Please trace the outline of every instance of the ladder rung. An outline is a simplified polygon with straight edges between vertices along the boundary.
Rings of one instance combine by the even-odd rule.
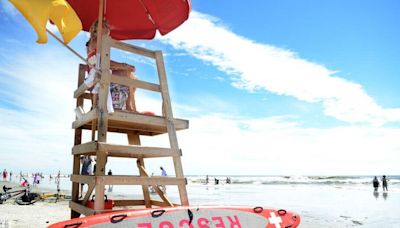
[[[74,182],[90,184],[93,183],[98,183],[96,184],[102,183],[105,185],[186,185],[186,178],[170,177],[144,177],[140,176],[120,175],[111,175],[113,176],[106,175],[102,176],[82,175],[71,175],[71,181]]]
[[[160,134],[167,133],[166,121],[165,117],[161,116],[150,116],[138,113],[130,112],[121,112],[117,111],[108,116],[108,131],[115,132],[127,133],[129,131],[135,131],[142,135],[155,135]],[[79,119],[74,121],[72,125],[74,129],[82,127],[85,129],[91,129],[91,122],[98,118],[98,113],[95,109],[85,114]],[[181,119],[174,119],[174,123],[176,130],[181,130],[189,128],[189,121]]]
[[[133,80],[131,78],[121,77],[116,75],[112,75],[111,80],[111,82],[130,87],[143,89],[152,91],[157,92],[161,92],[160,85],[143,81],[137,79]]]
[[[80,127],[98,118],[97,110],[95,109],[93,109],[87,113],[83,114],[82,117],[74,121],[72,125],[72,128],[75,129]]]
[[[172,148],[148,147],[132,145],[124,145],[110,144],[99,142],[90,142],[74,146],[72,150],[72,154],[75,155],[91,154],[92,155],[96,153],[96,151],[105,151],[108,157],[128,157],[137,158],[139,157],[144,158],[165,157],[176,156],[180,156],[181,154],[180,150],[170,149]]]

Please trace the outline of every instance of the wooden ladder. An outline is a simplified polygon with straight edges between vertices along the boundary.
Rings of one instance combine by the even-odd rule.
[[[111,39],[107,36],[103,36],[102,40],[101,63],[101,74],[98,106],[74,121],[72,126],[75,131],[75,139],[72,151],[73,159],[73,172],[71,177],[72,185],[72,198],[70,202],[71,218],[76,218],[82,214],[91,215],[111,211],[104,209],[104,193],[105,185],[142,185],[143,199],[121,200],[114,200],[114,206],[142,206],[148,208],[155,206],[160,207],[168,206],[189,205],[186,188],[186,180],[184,176],[181,161],[182,152],[179,147],[176,132],[176,130],[188,129],[188,121],[173,117],[162,51],[153,51]],[[153,116],[145,115],[134,112],[115,112],[109,115],[106,106],[108,89],[111,82],[127,86],[131,88],[138,88],[161,93],[162,98],[163,116]],[[159,81],[158,84],[111,75],[108,70],[110,65],[110,48],[117,48],[132,53],[155,59]],[[139,175],[115,175],[109,176],[104,173],[108,157],[136,158]],[[176,176],[170,177],[154,177],[149,175],[145,168],[145,158],[172,157]],[[91,99],[91,94],[87,92],[87,88],[84,83],[86,65],[79,65],[78,89],[74,92],[74,96],[77,100],[77,107],[83,107],[85,99]],[[141,146],[140,135],[153,136],[168,133],[170,148],[152,147]],[[94,175],[80,175],[80,158],[84,155],[97,156],[96,171]],[[159,185],[177,185],[179,192],[180,203],[172,203],[165,193],[159,189]],[[107,144],[107,132],[115,132],[127,134],[129,145]],[[82,136],[83,130],[92,130],[93,121],[97,126],[97,140],[82,143]],[[79,199],[79,188],[81,183],[88,184],[88,190],[83,199]],[[96,195],[93,209],[85,206],[93,191]],[[149,193],[150,185],[154,188],[161,200],[153,200]]]

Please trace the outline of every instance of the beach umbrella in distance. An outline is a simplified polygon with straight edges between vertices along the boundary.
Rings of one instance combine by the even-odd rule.
[[[104,9],[103,13],[104,17],[108,22],[111,31],[110,36],[114,39],[119,40],[142,39],[154,39],[157,30],[161,35],[165,35],[179,26],[188,19],[191,8],[189,0],[67,0],[79,17],[82,23],[84,31],[88,31],[93,23],[98,19],[99,13],[99,3],[102,2]]]
[[[69,42],[82,30],[82,26],[81,22],[79,18],[71,6],[64,0],[9,0],[22,14],[26,19],[32,26],[36,32],[38,36],[38,43],[47,43],[46,25],[49,20],[56,25],[60,33],[63,38],[65,45]]]

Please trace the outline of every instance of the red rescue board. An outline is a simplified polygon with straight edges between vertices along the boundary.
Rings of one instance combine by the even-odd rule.
[[[121,211],[84,217],[61,222],[49,226],[49,228],[68,227],[94,227],[98,228],[107,227],[116,227],[121,228],[125,227],[136,228],[260,228],[272,228],[285,227],[296,228],[300,222],[300,215],[281,209],[280,210],[260,207],[245,207],[223,206],[204,206],[192,207],[177,207],[150,209],[131,210]]]

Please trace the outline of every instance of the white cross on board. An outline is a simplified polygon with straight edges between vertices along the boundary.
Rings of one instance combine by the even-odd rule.
[[[274,212],[270,212],[270,216],[272,216],[268,219],[269,221],[269,223],[274,224],[276,228],[280,228],[281,226],[280,224],[282,223],[282,219],[281,218],[276,216]]]

